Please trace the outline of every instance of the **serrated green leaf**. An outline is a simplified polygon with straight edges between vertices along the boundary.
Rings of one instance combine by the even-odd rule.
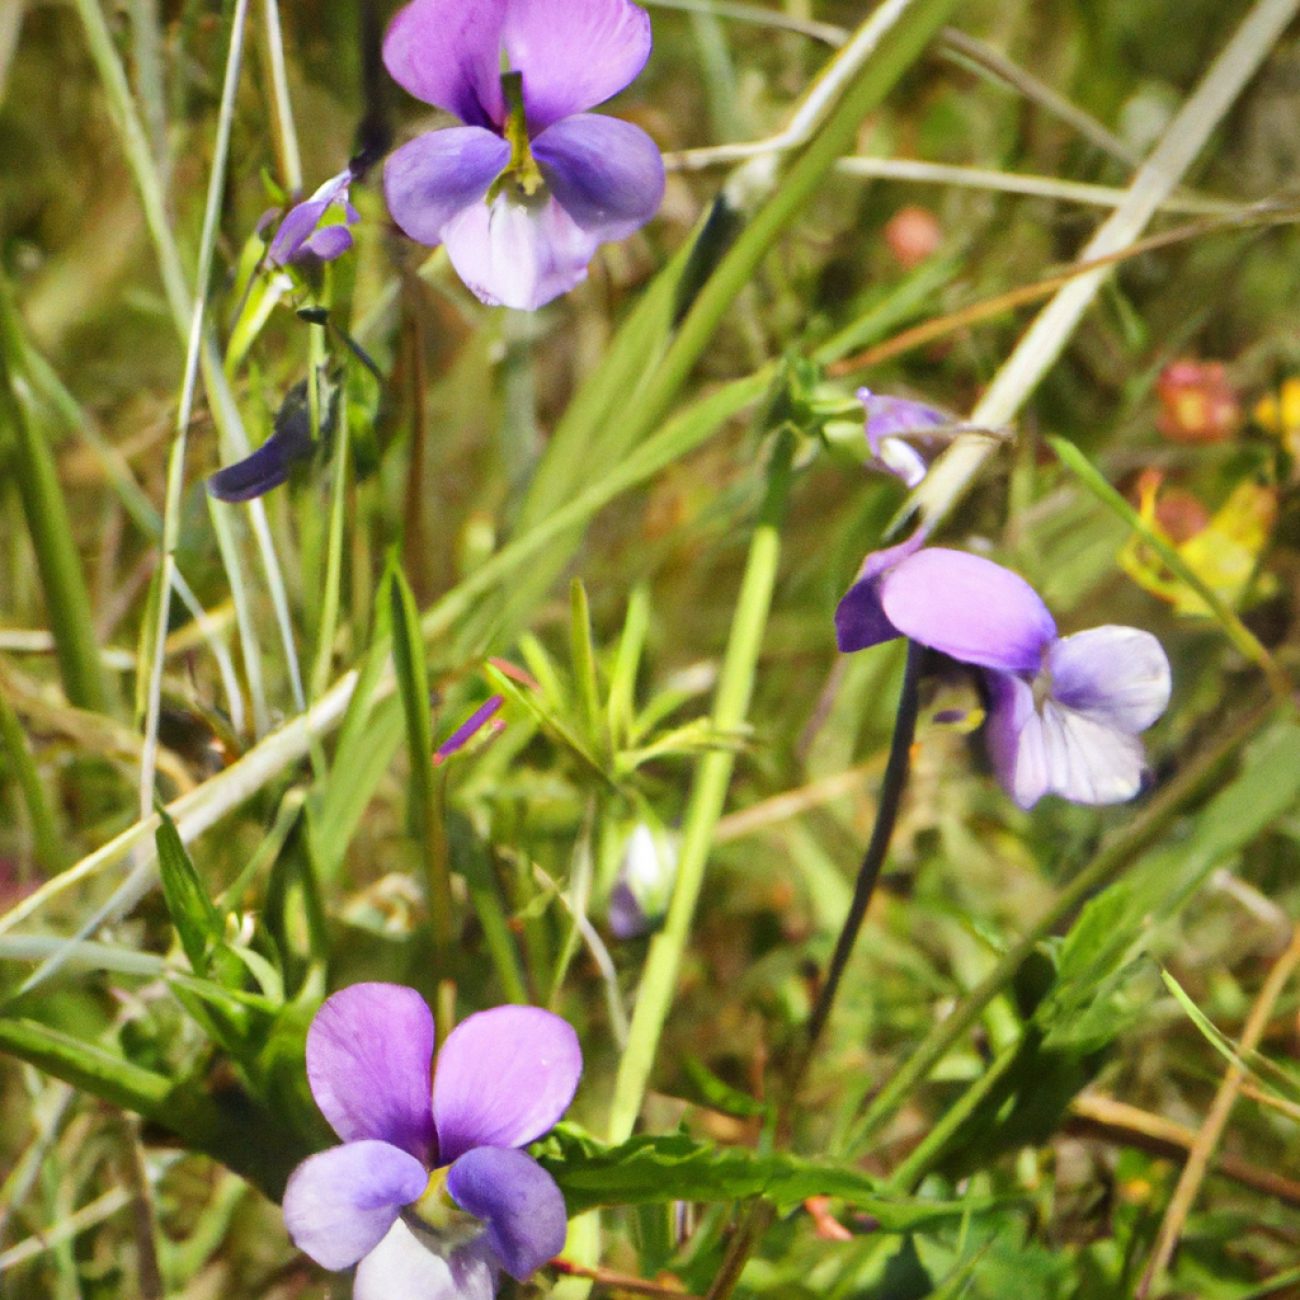
[[[570,1125],[563,1124],[530,1150],[561,1188],[571,1216],[600,1205],[628,1205],[672,1201],[732,1201],[763,1195],[783,1208],[796,1205],[811,1196],[826,1195],[846,1200],[871,1215],[885,1232],[904,1232],[994,1207],[994,1202],[936,1202],[881,1198],[877,1180],[853,1165],[780,1153],[763,1154],[741,1147],[722,1147],[681,1134],[636,1137],[610,1148]]]

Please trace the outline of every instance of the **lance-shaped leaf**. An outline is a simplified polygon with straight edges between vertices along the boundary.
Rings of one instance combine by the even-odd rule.
[[[206,975],[211,954],[224,937],[224,922],[208,895],[188,854],[173,820],[164,811],[162,824],[156,833],[160,877],[166,904],[182,946],[196,975]]]

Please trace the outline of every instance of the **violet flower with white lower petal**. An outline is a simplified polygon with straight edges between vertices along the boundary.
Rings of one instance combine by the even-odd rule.
[[[1103,626],[1060,639],[1054,620],[1037,593],[1017,574],[980,556],[942,548],[921,549],[924,539],[920,532],[898,546],[869,555],[836,612],[837,641],[842,652],[856,651],[901,635],[985,670],[991,704],[985,737],[998,778],[1020,807],[1030,808],[1045,794],[1056,794],[1078,803],[1100,805],[1127,800],[1139,793],[1146,765],[1140,734],[1162,715],[1170,698],[1171,678],[1168,660],[1157,638],[1133,627]]]
[[[505,1006],[472,1015],[451,1031],[432,1070],[435,1035],[433,1018],[421,996],[408,987],[373,982],[351,986],[327,998],[309,1028],[306,1053],[308,1081],[317,1104],[344,1144],[304,1160],[289,1178],[283,1204],[286,1226],[296,1245],[325,1268],[339,1271],[357,1264],[353,1300],[492,1300],[501,1270],[522,1281],[562,1249],[566,1233],[565,1201],[551,1176],[521,1148],[549,1131],[568,1108],[582,1072],[581,1050],[574,1029],[557,1016],[535,1007]]]
[[[349,227],[361,219],[349,198],[349,187],[354,178],[350,167],[326,182],[310,198],[292,207],[280,223],[267,254],[267,264],[280,268],[313,256],[320,261],[333,260],[349,250],[354,242]],[[334,220],[321,224],[336,211],[344,221]]]
[[[864,387],[857,390],[856,396],[864,405],[866,417],[865,432],[872,458],[877,467],[900,478],[909,488],[914,488],[926,477],[931,460],[940,448],[939,441],[930,435],[931,431],[954,425],[952,418],[937,408],[910,399],[874,393]]]
[[[599,244],[625,238],[656,215],[666,184],[662,159],[651,138],[632,123],[587,112],[625,88],[639,74],[651,51],[649,16],[629,0],[414,0],[396,15],[384,40],[384,62],[395,80],[418,99],[453,113],[464,125],[424,134],[391,154],[383,176],[390,214],[411,238],[428,245],[443,244],[461,280],[485,303],[532,310],[580,284]]]

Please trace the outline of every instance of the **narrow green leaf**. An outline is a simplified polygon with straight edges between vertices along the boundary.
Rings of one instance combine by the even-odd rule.
[[[1202,598],[1233,645],[1249,660],[1261,669],[1280,700],[1289,701],[1294,687],[1286,673],[1279,667],[1269,652],[1218,594],[1187,564],[1174,547],[1147,525],[1140,515],[1091,463],[1075,445],[1061,437],[1049,437],[1048,441],[1060,459],[1098,499],[1134,529],[1179,579],[1190,587]]]
[[[31,1020],[0,1018],[0,1049],[108,1103],[138,1113],[176,1135],[191,1150],[209,1154],[259,1187],[268,1196],[278,1201],[290,1171],[314,1149],[292,1126],[269,1112],[258,1100],[227,1084],[219,1100],[189,1082],[177,1082],[131,1063],[117,1053],[85,1042]]]
[[[629,598],[624,624],[611,676],[607,706],[607,724],[615,752],[629,741],[635,707],[637,675],[649,627],[650,613],[650,595],[648,586],[641,582],[633,590]]]
[[[901,1232],[956,1219],[1006,1202],[941,1202],[881,1197],[877,1180],[853,1165],[801,1157],[786,1153],[760,1154],[748,1148],[722,1147],[681,1134],[635,1137],[612,1148],[563,1123],[531,1151],[561,1187],[570,1215],[601,1205],[633,1205],[679,1200],[703,1202],[740,1200],[762,1195],[782,1207],[796,1205],[811,1196],[828,1195],[843,1199],[869,1213],[885,1232]]]
[[[199,977],[207,974],[212,953],[224,936],[224,923],[203,885],[172,818],[163,811],[162,822],[156,833],[160,879],[168,910],[192,969]]]
[[[3,687],[0,683],[0,751],[7,755],[14,776],[27,807],[35,856],[39,864],[49,873],[56,873],[67,865],[54,816],[20,722]]]
[[[588,738],[598,749],[603,747],[600,743],[601,715],[597,671],[589,602],[584,584],[580,578],[574,577],[571,583],[570,639],[573,668],[578,700]]]
[[[395,557],[390,560],[384,584],[388,591],[394,661],[406,727],[410,774],[409,799],[411,830],[420,844],[426,870],[429,909],[436,943],[444,953],[449,952],[453,935],[452,899],[441,805],[441,792],[433,764],[432,722],[427,669],[417,605],[412,591]]]
[[[53,453],[41,431],[34,427],[15,394],[15,383],[22,373],[24,346],[7,285],[0,279],[0,429],[7,430],[15,458],[16,478],[36,558],[65,694],[73,706],[97,712],[107,712],[109,695],[95,633],[90,599]]]

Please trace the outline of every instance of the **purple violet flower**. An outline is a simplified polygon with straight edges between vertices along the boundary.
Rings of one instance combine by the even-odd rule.
[[[414,96],[456,115],[464,125],[425,134],[398,149],[386,162],[384,181],[390,214],[407,235],[425,245],[445,244],[452,264],[467,286],[486,304],[533,310],[580,284],[599,243],[624,239],[656,215],[666,181],[660,153],[648,135],[630,122],[587,112],[623,89],[639,74],[651,51],[649,15],[629,0],[414,0],[396,15],[384,41],[384,61],[392,77]]]
[[[930,462],[940,448],[940,441],[931,435],[932,431],[954,425],[952,418],[937,408],[909,399],[873,393],[865,387],[857,390],[856,397],[864,404],[866,415],[865,434],[876,467],[899,478],[910,488],[916,487],[927,475]]]
[[[677,862],[677,846],[661,831],[657,833],[644,821],[634,827],[627,840],[616,881],[608,902],[607,917],[610,930],[620,940],[632,939],[646,934],[660,925],[668,909],[676,876]]]
[[[282,267],[312,256],[321,261],[333,260],[352,248],[353,240],[349,227],[361,219],[349,200],[349,187],[354,177],[349,168],[326,182],[308,199],[291,208],[279,225],[267,254],[267,263],[274,267]],[[345,220],[341,223],[335,220],[321,225],[332,209],[337,209]]]
[[[434,1022],[426,1003],[413,989],[381,982],[350,986],[327,999],[315,1016],[307,1036],[306,1069],[314,1099],[344,1144],[304,1160],[289,1178],[283,1205],[286,1226],[296,1245],[327,1270],[356,1266],[353,1300],[492,1300],[501,1270],[522,1281],[562,1249],[567,1231],[563,1197],[550,1175],[521,1149],[551,1129],[572,1101],[582,1070],[581,1046],[571,1025],[539,1007],[502,1006],[470,1016],[448,1035],[433,1072]]]
[[[439,766],[455,753],[462,749],[486,726],[491,725],[496,731],[505,725],[502,719],[494,721],[494,716],[504,704],[504,697],[500,695],[493,695],[482,705],[438,747],[433,756],[433,766]]]
[[[991,703],[985,738],[1000,782],[1020,807],[1029,809],[1045,794],[1057,794],[1077,803],[1096,805],[1125,801],[1139,792],[1146,764],[1139,734],[1157,721],[1170,701],[1171,667],[1158,639],[1143,630],[1107,625],[1060,639],[1052,616],[1033,588],[1012,571],[976,555],[937,547],[923,550],[920,532],[900,545],[867,556],[856,581],[836,610],[837,641],[841,652],[857,651],[901,635],[985,670]]]

